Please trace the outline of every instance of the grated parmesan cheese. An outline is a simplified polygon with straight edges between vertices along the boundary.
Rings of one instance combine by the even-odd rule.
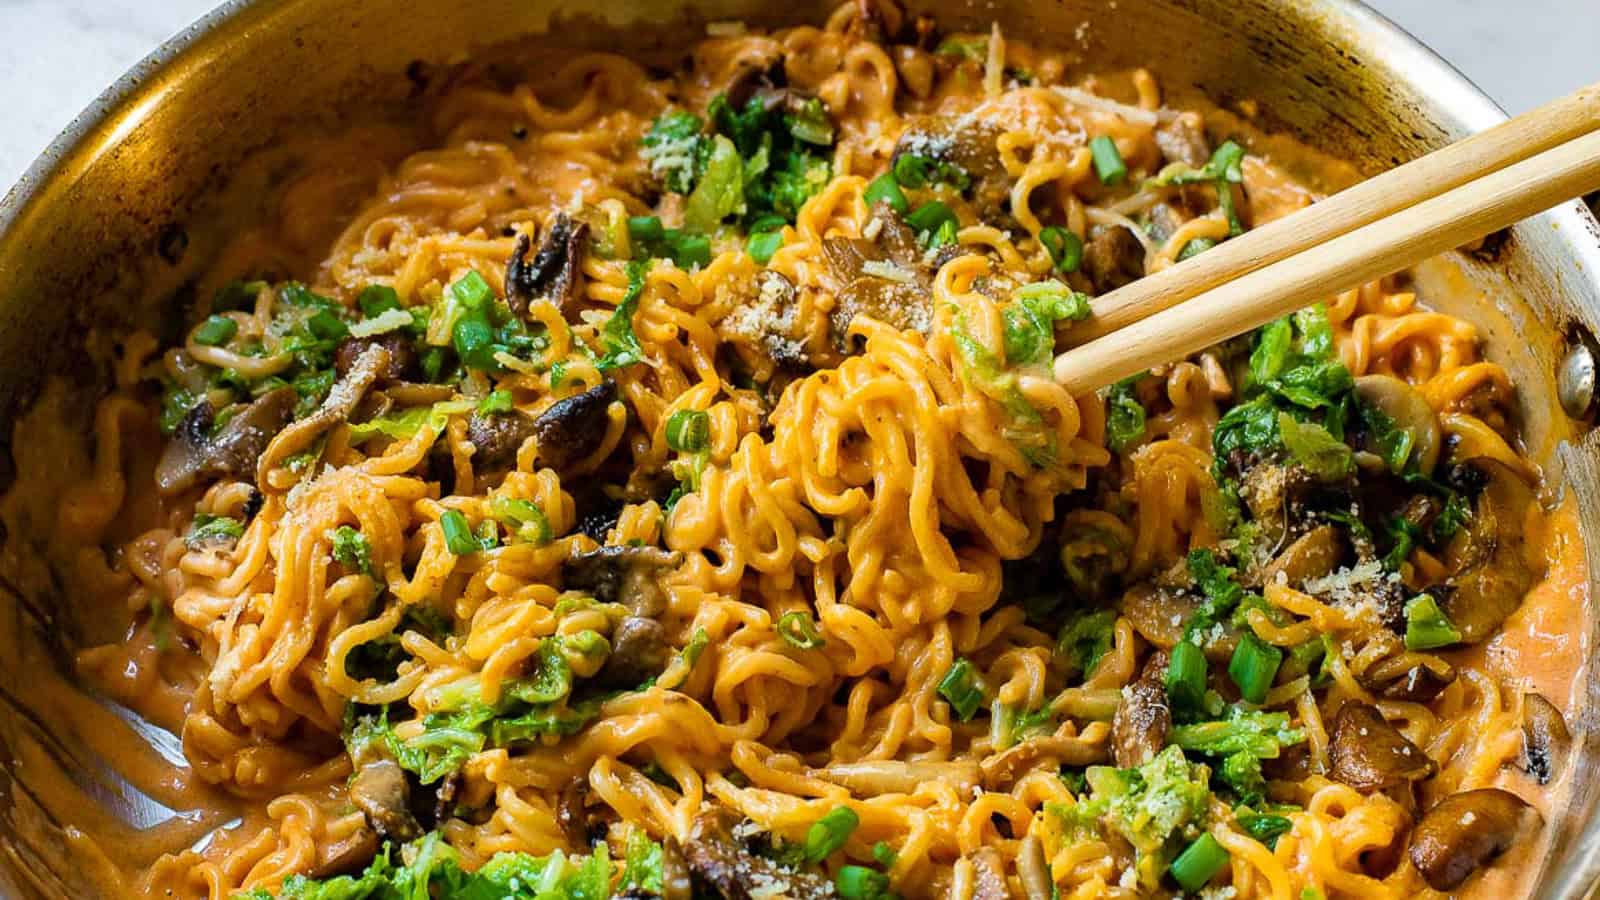
[[[862,264],[861,271],[866,274],[903,284],[909,284],[915,282],[915,274],[892,262],[875,260],[869,260]]]

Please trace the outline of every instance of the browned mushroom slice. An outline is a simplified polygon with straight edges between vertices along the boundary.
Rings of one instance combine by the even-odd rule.
[[[1165,744],[1172,719],[1163,679],[1170,659],[1166,650],[1159,650],[1147,660],[1140,677],[1125,689],[1112,724],[1113,756],[1118,768],[1133,768],[1149,762]]]
[[[361,810],[378,836],[403,843],[421,837],[422,828],[409,810],[409,787],[405,773],[397,763],[385,758],[375,758],[363,763],[358,769],[349,786],[348,793],[352,804]]]
[[[1145,273],[1145,246],[1127,228],[1120,225],[1098,226],[1092,230],[1083,252],[1083,270],[1098,293],[1103,294],[1143,277]]]
[[[866,316],[901,330],[914,330],[927,335],[932,325],[931,293],[932,271],[923,261],[916,237],[887,203],[879,203],[873,212],[877,230],[872,239],[829,238],[823,241],[822,250],[835,291],[836,305],[830,313],[830,324],[835,344],[844,349],[848,326],[857,315]]]
[[[1362,686],[1386,699],[1423,703],[1431,702],[1457,677],[1453,666],[1439,657],[1402,653],[1372,665],[1358,675],[1358,680]]]
[[[378,374],[378,380],[383,382],[404,381],[412,378],[416,375],[418,358],[412,343],[401,334],[391,333],[367,337],[349,337],[342,341],[336,349],[334,363],[337,376],[341,378],[347,376],[362,354],[370,347],[375,345],[382,346],[388,353],[387,367]]]
[[[372,828],[364,826],[357,828],[344,838],[332,843],[319,843],[317,850],[317,862],[305,873],[309,878],[320,879],[358,873],[372,861],[380,847],[380,837]]]
[[[1415,460],[1422,474],[1431,474],[1438,458],[1442,444],[1441,431],[1433,409],[1420,392],[1401,379],[1389,375],[1371,374],[1355,379],[1355,392],[1364,403],[1381,411],[1400,429],[1408,433],[1412,439],[1411,459]],[[1376,452],[1376,447],[1368,446],[1364,449]]]
[[[668,836],[662,842],[661,870],[662,882],[661,900],[691,900],[693,893],[692,877],[681,846],[674,837]]]
[[[215,413],[208,400],[201,399],[182,419],[172,439],[165,447],[155,472],[158,489],[165,494],[179,493],[200,483],[224,477],[244,478],[253,482],[258,458],[271,441],[290,421],[297,396],[293,388],[283,387],[266,393],[235,415],[213,434]]]
[[[1332,525],[1322,525],[1297,538],[1262,570],[1261,580],[1263,584],[1270,584],[1282,579],[1285,584],[1298,587],[1308,580],[1325,576],[1336,568],[1345,554],[1345,544],[1339,529]]]
[[[577,296],[583,256],[587,249],[588,224],[576,223],[565,213],[558,213],[533,260],[526,259],[532,242],[526,235],[519,235],[505,274],[505,293],[508,305],[519,316],[525,316],[530,303],[542,297],[548,298],[559,309],[564,309]]]
[[[578,394],[558,400],[532,421],[531,432],[538,439],[539,457],[542,462],[559,471],[590,459],[603,443],[610,421],[609,407],[618,395],[615,383],[608,380]]]
[[[1331,777],[1366,793],[1402,786],[1431,777],[1438,770],[1433,760],[1392,726],[1375,707],[1364,703],[1346,702],[1337,713],[1330,747]]]
[[[1168,163],[1181,163],[1197,168],[1204,166],[1209,160],[1212,150],[1203,128],[1203,121],[1197,113],[1184,112],[1159,126],[1154,133],[1155,143]]]
[[[1011,900],[1011,896],[1006,880],[1004,863],[995,849],[991,847],[983,847],[968,856],[973,872],[973,889],[970,896],[971,900]]]
[[[1539,576],[1530,563],[1525,552],[1524,522],[1536,499],[1531,489],[1514,470],[1502,462],[1480,457],[1467,463],[1485,478],[1484,486],[1478,495],[1471,520],[1452,540],[1445,553],[1445,564],[1452,574],[1447,581],[1443,609],[1466,643],[1475,643],[1488,637],[1518,607]]]
[[[805,342],[804,326],[798,319],[799,291],[785,275],[770,269],[763,269],[754,277],[754,296],[750,302],[740,306],[718,322],[718,329],[729,337],[751,344],[779,367],[797,373],[807,373],[815,367]]]
[[[611,636],[611,651],[596,677],[597,683],[603,686],[624,688],[637,686],[663,671],[670,660],[673,650],[664,626],[656,619],[645,616],[627,616],[620,621]]]
[[[912,119],[897,141],[891,165],[908,155],[959,167],[969,178],[968,194],[979,219],[993,223],[1008,220],[1011,180],[1000,155],[997,142],[1005,128],[998,122],[969,115],[934,115]]]
[[[1202,601],[1196,594],[1158,587],[1148,583],[1140,583],[1125,592],[1118,606],[1119,610],[1139,634],[1158,648],[1169,650],[1183,638],[1187,623]],[[1238,630],[1227,621],[1218,624],[1214,635],[1209,635],[1203,649],[1208,661],[1225,663],[1230,659],[1239,639]]]
[[[1560,711],[1542,695],[1530,692],[1524,695],[1523,724],[1524,743],[1523,768],[1541,784],[1546,784],[1559,775],[1571,746],[1572,738]]]
[[[697,816],[691,828],[689,837],[683,846],[683,854],[688,868],[698,885],[724,900],[747,900],[764,889],[769,889],[781,883],[787,885],[782,893],[795,900],[818,900],[836,895],[831,881],[814,872],[791,870],[757,853],[732,835],[738,819],[729,811],[720,807],[713,807]]]
[[[1509,848],[1523,828],[1526,820],[1537,819],[1537,813],[1522,799],[1504,790],[1489,788],[1458,793],[1444,799],[1426,813],[1413,832],[1409,854],[1413,863],[1431,887],[1439,891],[1450,891],[1458,887],[1475,871]]]
[[[588,780],[582,775],[571,779],[561,791],[557,801],[556,822],[561,828],[570,848],[581,849],[590,846],[589,820],[586,807],[586,801],[589,789]]]
[[[514,409],[503,413],[474,412],[468,419],[466,436],[474,449],[472,457],[475,470],[486,472],[509,468],[515,464],[516,456],[522,445],[535,434],[533,417]]]
[[[649,546],[609,545],[590,551],[575,554],[565,562],[564,574],[567,587],[587,591],[601,603],[623,603],[634,615],[657,616],[666,610],[666,597],[656,580],[663,570],[675,567],[682,562],[682,554]]]

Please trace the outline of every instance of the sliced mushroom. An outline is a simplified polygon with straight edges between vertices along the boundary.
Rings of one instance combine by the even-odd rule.
[[[525,316],[529,306],[536,299],[546,297],[559,309],[564,309],[577,296],[583,256],[587,249],[588,224],[576,223],[565,213],[558,213],[533,259],[529,261],[526,257],[532,243],[526,235],[519,235],[505,274],[505,292],[508,305],[519,316]]]
[[[1336,716],[1330,748],[1331,777],[1366,793],[1403,786],[1431,777],[1438,767],[1430,757],[1393,727],[1374,706],[1353,701],[1344,703]]]
[[[858,315],[867,316],[901,330],[914,330],[926,335],[932,327],[931,293],[932,270],[923,260],[916,236],[885,201],[873,208],[878,231],[872,239],[827,238],[822,243],[823,256],[835,287],[836,305],[829,315],[834,344],[846,350],[845,337],[850,323]]]
[[[534,418],[514,409],[503,413],[474,412],[467,421],[467,439],[475,448],[472,456],[475,470],[485,472],[509,468],[515,464],[517,454],[523,444],[535,434]]]
[[[629,616],[622,619],[611,636],[612,648],[596,677],[599,684],[610,687],[636,687],[652,677],[661,673],[671,659],[672,649],[664,626],[656,619],[644,616]]]
[[[1147,660],[1140,677],[1125,689],[1112,724],[1113,758],[1119,768],[1133,768],[1149,762],[1164,746],[1172,720],[1164,679],[1169,659],[1167,651],[1159,650]]]
[[[1561,713],[1551,702],[1538,693],[1524,693],[1523,723],[1524,745],[1523,768],[1543,786],[1558,776],[1570,750],[1572,738]]]
[[[1412,456],[1422,474],[1431,474],[1437,462],[1442,444],[1441,432],[1436,414],[1421,393],[1404,381],[1393,376],[1380,374],[1368,374],[1355,379],[1355,391],[1360,400],[1384,413],[1398,427],[1411,435],[1413,445]],[[1376,453],[1376,448],[1369,445],[1364,448]]]
[[[560,826],[570,848],[581,850],[591,846],[590,823],[586,807],[589,785],[586,777],[580,776],[571,779],[562,790],[558,799],[556,813],[556,823]]]
[[[1012,900],[1005,876],[1005,866],[997,851],[991,847],[984,847],[967,856],[973,871],[973,888],[970,900]]]
[[[608,380],[578,394],[559,400],[543,411],[532,423],[532,434],[538,439],[539,457],[542,462],[559,471],[589,460],[603,443],[610,423],[609,407],[617,398],[616,384]]]
[[[600,603],[623,603],[633,615],[657,617],[667,609],[667,597],[657,582],[662,570],[675,567],[682,562],[682,554],[650,546],[608,545],[591,551],[574,554],[566,562],[564,568],[565,583],[568,587],[587,591]]]
[[[1199,115],[1191,112],[1185,112],[1179,114],[1155,129],[1154,139],[1164,158],[1169,163],[1181,163],[1197,168],[1204,166],[1209,161],[1212,151],[1203,128],[1203,121]]]
[[[1160,649],[1169,650],[1183,638],[1187,623],[1202,601],[1197,595],[1159,587],[1142,582],[1125,592],[1119,604],[1119,610],[1139,634]],[[1209,661],[1225,663],[1230,659],[1239,639],[1238,630],[1229,622],[1218,623],[1216,634],[1208,634],[1203,650]]]
[[[993,223],[1008,219],[1011,180],[999,152],[997,141],[1004,128],[1001,123],[971,115],[935,115],[916,118],[910,122],[896,143],[892,161],[897,163],[903,155],[911,155],[959,166],[970,179],[968,194],[980,219]]]
[[[344,838],[334,843],[319,845],[317,849],[317,861],[306,874],[310,878],[321,879],[357,873],[370,863],[380,847],[380,837],[372,828],[364,826],[357,828]]]
[[[388,363],[386,368],[378,374],[378,381],[386,382],[405,381],[416,377],[418,357],[411,341],[401,334],[391,332],[387,334],[365,337],[349,337],[342,341],[336,349],[334,363],[337,376],[341,378],[347,376],[362,354],[370,347],[375,345],[382,346],[388,353]]]
[[[225,477],[244,478],[253,482],[258,459],[270,442],[290,421],[297,398],[293,388],[283,387],[266,393],[231,418],[213,435],[215,412],[207,399],[201,399],[182,419],[172,439],[165,447],[155,471],[157,485],[162,494],[176,494],[203,482]]]
[[[948,785],[964,795],[979,786],[982,773],[977,763],[963,762],[879,760],[836,764],[808,771],[811,776],[843,786],[856,796],[871,797],[887,794],[912,794],[921,784],[934,783]]]
[[[1455,669],[1446,661],[1436,656],[1406,653],[1401,653],[1371,665],[1359,674],[1358,681],[1368,690],[1386,699],[1420,703],[1432,702],[1456,677]]]
[[[693,893],[692,877],[681,846],[674,837],[668,836],[663,840],[661,862],[662,884],[661,900],[691,900]]]
[[[1298,587],[1308,580],[1325,576],[1336,568],[1345,554],[1345,545],[1340,529],[1332,525],[1323,525],[1314,528],[1298,538],[1263,569],[1261,578],[1262,584],[1270,584],[1280,580],[1289,585]]]
[[[984,788],[994,791],[1008,790],[1024,774],[1042,767],[1056,769],[1063,765],[1082,766],[1104,762],[1107,757],[1106,747],[1077,737],[1041,736],[1024,740],[999,753],[984,758],[979,765]]]
[[[1510,847],[1528,820],[1538,818],[1531,806],[1514,794],[1495,787],[1457,793],[1441,801],[1427,812],[1414,830],[1409,854],[1413,863],[1431,887],[1439,891],[1450,891],[1460,886],[1474,872]]]
[[[1145,250],[1143,245],[1127,228],[1120,225],[1094,227],[1084,247],[1082,265],[1097,294],[1103,294],[1144,277]]]
[[[283,460],[310,447],[323,432],[347,421],[380,376],[390,366],[388,349],[379,343],[365,347],[345,375],[335,383],[318,409],[310,415],[281,430],[261,453],[256,463],[258,479]]]
[[[771,269],[763,269],[754,276],[754,297],[718,322],[717,328],[729,337],[741,339],[757,348],[777,366],[792,372],[805,373],[813,370],[817,361],[812,360],[807,348],[804,327],[798,314],[799,292],[794,283],[781,273]]]
[[[781,883],[787,884],[785,895],[796,900],[817,900],[834,896],[833,883],[816,872],[789,870],[773,860],[758,854],[732,836],[738,818],[723,807],[713,807],[696,817],[683,848],[684,859],[696,883],[714,896],[729,900],[748,900],[759,887]]]
[[[1029,834],[1021,840],[1016,859],[1016,867],[1026,900],[1051,900],[1055,893],[1054,880],[1048,863],[1046,859],[1042,842],[1036,835]]]
[[[1452,575],[1448,578],[1442,606],[1446,614],[1468,644],[1484,640],[1518,607],[1539,576],[1526,557],[1524,526],[1536,496],[1513,468],[1493,459],[1477,458],[1467,464],[1485,476],[1484,486],[1478,495],[1470,522],[1452,540],[1445,553],[1445,565]]]
[[[405,843],[420,837],[423,830],[409,809],[409,786],[405,772],[398,764],[388,758],[375,758],[361,764],[349,786],[348,793],[352,804],[362,811],[377,835],[385,839]]]

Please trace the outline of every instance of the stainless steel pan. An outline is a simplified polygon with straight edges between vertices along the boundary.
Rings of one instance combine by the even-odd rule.
[[[209,251],[204,222],[218,214],[234,164],[295,128],[326,124],[381,107],[405,108],[412,60],[446,63],[483,46],[536,35],[570,44],[668,50],[683,45],[710,20],[741,18],[765,25],[822,20],[830,6],[823,2],[556,0],[478,0],[463,4],[381,0],[233,0],[163,46],[99,98],[52,145],[0,204],[0,450],[0,474],[9,480],[11,423],[48,371],[67,371],[92,384],[80,347],[84,326],[156,321],[183,268]],[[1493,103],[1429,50],[1355,0],[988,0],[966,3],[912,3],[950,27],[985,28],[996,19],[1008,33],[1071,50],[1087,68],[1148,65],[1168,84],[1192,84],[1224,106],[1247,98],[1260,102],[1262,123],[1375,172],[1504,118]],[[0,895],[91,897],[80,881],[84,863],[68,839],[74,826],[112,831],[111,854],[127,866],[142,863],[138,841],[115,839],[170,813],[115,784],[79,736],[55,727],[34,688],[52,670],[70,678],[70,649],[91,626],[67,597],[16,574],[37,556],[26,535],[6,535],[0,568],[0,782]],[[1450,309],[1485,328],[1492,356],[1510,367],[1521,390],[1522,424],[1530,447],[1560,490],[1575,493],[1584,517],[1591,571],[1600,571],[1600,455],[1589,429],[1595,414],[1577,403],[1568,416],[1558,401],[1556,373],[1571,344],[1588,342],[1600,319],[1600,232],[1587,210],[1574,203],[1519,226],[1492,258],[1460,258],[1460,270],[1473,288]],[[1577,719],[1589,761],[1569,811],[1555,823],[1554,845],[1536,887],[1538,897],[1581,897],[1600,874],[1600,786],[1595,721],[1600,682],[1592,681],[1585,709]],[[63,775],[98,812],[92,823],[32,787]],[[1587,648],[1599,653],[1600,633],[1591,621]],[[19,752],[43,744],[50,752]]]

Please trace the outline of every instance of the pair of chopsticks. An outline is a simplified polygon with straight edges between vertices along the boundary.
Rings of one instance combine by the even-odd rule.
[[[1055,357],[1054,378],[1075,394],[1088,393],[1149,368],[1183,358],[1299,309],[1486,235],[1600,187],[1600,85],[1595,85],[1353,186],[1322,201],[1093,300],[1091,317],[1073,329],[1068,338],[1081,344]]]

